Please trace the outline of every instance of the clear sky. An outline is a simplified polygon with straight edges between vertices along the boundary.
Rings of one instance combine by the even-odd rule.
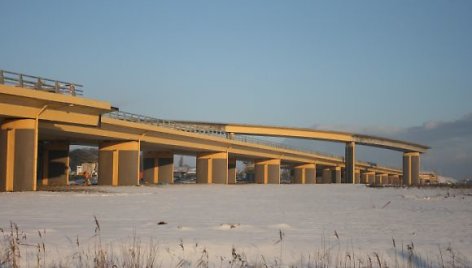
[[[257,123],[306,127],[317,124],[328,125],[410,127],[420,125],[427,121],[449,121],[472,112],[472,1],[242,1],[4,1],[0,1],[0,68],[84,84],[85,96],[110,101],[122,110],[161,118],[227,122]]]

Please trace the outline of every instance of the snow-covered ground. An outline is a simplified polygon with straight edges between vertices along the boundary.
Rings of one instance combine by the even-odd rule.
[[[266,259],[290,264],[321,251],[339,252],[344,256],[345,252],[354,252],[359,255],[377,253],[392,264],[394,256],[393,238],[398,251],[413,243],[415,251],[425,258],[435,259],[449,248],[459,256],[466,257],[472,247],[472,189],[433,189],[369,188],[361,185],[182,185],[127,187],[93,187],[91,192],[44,192],[0,193],[0,226],[6,232],[10,227],[10,221],[16,223],[32,242],[39,241],[38,230],[42,231],[50,259],[57,254],[68,254],[76,248],[77,236],[82,248],[96,244],[94,215],[100,223],[100,236],[102,243],[114,247],[126,244],[137,236],[145,246],[151,239],[159,246],[159,262],[176,264],[183,255],[191,259],[201,255],[202,249],[207,249],[211,262],[219,264],[222,257],[231,258],[233,246],[238,253],[244,252],[250,260],[262,256]],[[281,231],[284,239],[279,243]]]

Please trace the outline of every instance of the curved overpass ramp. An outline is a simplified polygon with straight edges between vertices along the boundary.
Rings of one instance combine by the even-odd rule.
[[[357,144],[396,151],[403,152],[403,183],[410,185],[415,184],[419,181],[420,163],[420,154],[425,153],[430,147],[409,142],[380,137],[346,132],[319,130],[303,128],[272,126],[244,124],[221,123],[178,121],[180,123],[194,126],[224,133],[229,137],[236,135],[248,135],[308,139],[334,142],[346,144],[345,157],[346,176],[349,183],[354,181],[356,166],[355,148]]]

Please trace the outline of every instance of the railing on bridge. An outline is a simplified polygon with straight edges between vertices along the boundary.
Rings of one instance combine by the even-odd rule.
[[[210,135],[231,139],[247,143],[258,144],[277,148],[282,149],[293,150],[306,153],[321,155],[327,157],[338,159],[343,161],[345,159],[342,157],[336,156],[309,150],[302,149],[291,146],[284,144],[263,140],[257,139],[252,137],[244,136],[240,136],[236,135],[231,137],[227,137],[225,132],[217,129],[207,128],[201,126],[190,124],[179,123],[174,121],[168,120],[159,119],[147,116],[140,115],[126,112],[119,111],[115,111],[110,113],[104,114],[104,116],[120,120],[131,122],[140,123],[170,128],[186,132]]]
[[[159,126],[166,127],[183,131],[195,133],[214,135],[221,136],[225,135],[225,132],[217,131],[210,129],[197,128],[196,126],[179,123],[169,120],[164,120],[142,115],[136,114],[120,111],[115,111],[110,113],[104,114],[104,116],[125,121],[132,122],[140,123]]]
[[[218,129],[213,129],[210,127],[203,127],[200,125],[188,123],[181,123],[170,120],[159,119],[147,116],[141,115],[120,111],[115,111],[110,113],[104,114],[104,116],[125,121],[152,125],[174,129],[187,132],[210,135],[231,139],[247,143],[264,145],[280,149],[284,149],[297,151],[305,153],[315,154],[344,161],[344,157],[333,155],[327,153],[304,149],[288,145],[255,138],[250,136],[240,135],[235,135],[230,138],[225,134],[227,133]],[[372,167],[377,167],[376,163],[361,161],[356,161],[361,164]],[[397,167],[382,165],[383,168],[400,169]]]
[[[57,93],[66,95],[79,96],[83,95],[82,85],[74,83],[66,82],[55,80],[34,76],[17,73],[8,71],[0,70],[0,84],[12,85],[20,87],[24,87],[39,90]]]

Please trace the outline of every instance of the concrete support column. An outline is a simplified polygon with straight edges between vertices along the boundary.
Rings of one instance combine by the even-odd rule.
[[[110,185],[114,186],[131,185],[139,185],[140,161],[140,143],[137,141],[114,141],[112,142],[104,142],[100,144],[99,151],[98,182],[99,185]]]
[[[366,184],[370,184],[375,183],[375,172],[368,171],[364,171],[366,172],[361,173],[361,183]]]
[[[408,152],[403,154],[403,185],[416,185],[419,183],[420,161],[420,153],[418,152]]]
[[[261,184],[280,184],[280,166],[281,160],[279,159],[272,159],[268,160],[263,160],[255,161],[255,179],[256,183]]]
[[[63,186],[69,184],[70,164],[69,151],[69,142],[65,141],[60,142],[52,142],[45,144],[43,148],[42,179],[41,181],[44,186],[48,185],[51,186]]]
[[[387,174],[381,174],[381,184],[383,185],[387,185],[391,184],[389,180],[389,175]]]
[[[197,161],[196,165],[197,173],[197,177],[196,182],[199,183],[209,184],[213,183],[218,184],[228,184],[228,152],[218,152],[216,153],[201,153],[197,155]]]
[[[0,127],[0,191],[27,191],[36,190],[37,160],[37,142],[36,119],[16,119],[14,120],[7,120],[2,123]]]
[[[361,182],[361,174],[360,170],[357,170],[356,168],[355,173],[355,174],[353,183],[356,184],[360,184]]]
[[[228,184],[236,184],[237,182],[237,181],[236,174],[237,176],[236,161],[237,161],[236,158],[228,158]]]
[[[332,170],[329,168],[324,168],[322,171],[322,182],[323,184],[327,184],[332,183]]]
[[[143,174],[145,182],[153,184],[170,184],[174,183],[174,153],[170,152],[147,151],[143,153]]]
[[[312,184],[316,183],[316,164],[305,164],[301,165],[295,166],[294,171],[294,183],[299,184]]]
[[[379,185],[385,185],[389,184],[388,179],[388,174],[379,174]]]
[[[366,172],[362,172],[361,174],[360,183],[363,184],[367,184],[368,182],[368,176]]]
[[[342,179],[341,167],[334,167],[332,170],[331,174],[332,178],[331,182],[333,183],[337,183],[340,184]]]
[[[389,175],[389,183],[393,185],[400,185],[401,183],[400,184],[400,179],[399,175]]]
[[[355,155],[355,143],[353,142],[348,142],[347,144],[346,142],[345,153],[345,183],[355,183]]]

